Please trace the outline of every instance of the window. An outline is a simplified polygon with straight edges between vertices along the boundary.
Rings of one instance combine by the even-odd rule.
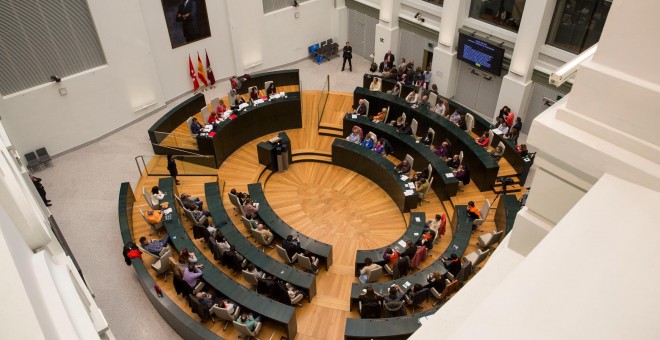
[[[598,42],[610,8],[613,0],[558,0],[554,13],[551,25],[546,43],[561,49],[577,54],[582,52]]]
[[[0,23],[0,94],[7,95],[50,82],[50,76],[65,77],[106,64],[103,52],[86,0],[2,0],[0,4],[0,12],[2,16]]]
[[[518,32],[519,25],[521,20],[526,0],[472,0],[470,8],[470,17],[516,32]]]
[[[444,5],[444,0],[422,0],[422,1],[430,3],[437,5],[441,7]]]

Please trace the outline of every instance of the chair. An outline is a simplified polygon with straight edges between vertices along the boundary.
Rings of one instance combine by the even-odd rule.
[[[192,312],[198,315],[202,322],[204,322],[210,318],[211,317],[210,312],[194,295],[197,293],[193,293],[193,294],[188,295],[189,306],[191,307]]]
[[[489,130],[488,132],[489,142],[492,143],[494,137],[494,133],[493,130]]]
[[[429,94],[429,98],[428,100],[430,109],[432,110],[435,108],[437,101],[437,96],[434,92],[430,92]]]
[[[193,117],[189,117],[186,121],[186,124],[188,128],[188,130],[192,135],[193,133],[191,128],[192,122]]]
[[[426,199],[426,197],[429,191],[430,190],[433,183],[434,178],[432,176],[429,181],[429,186],[428,186],[420,200],[420,207],[424,201],[425,202],[430,203],[430,201]],[[437,233],[436,234],[437,236]]]
[[[460,151],[459,154],[459,164],[464,164],[462,163],[464,156],[464,155],[463,151]]]
[[[431,288],[431,292],[433,295],[437,300],[433,305],[434,306],[438,304],[436,303],[443,301],[443,302],[447,300],[449,296],[457,291],[459,287],[459,282],[456,280],[451,280],[446,286],[444,290],[440,293],[439,293],[433,288]]]
[[[245,215],[243,209],[242,205],[240,202],[239,198],[235,195],[231,193],[228,193],[228,196],[230,201],[234,206],[236,211],[235,215],[237,215],[240,211],[241,215]]]
[[[233,92],[235,91],[230,90],[229,92],[228,90],[228,98],[229,104],[228,102],[227,106],[231,106],[234,105],[236,98],[237,95]]]
[[[429,127],[428,132],[429,133],[431,134],[431,145],[435,144],[434,143],[435,133],[434,129]]]
[[[469,113],[466,113],[465,119],[466,123],[466,132],[470,133],[474,127],[474,123],[475,121],[473,115]]]
[[[503,154],[506,148],[505,145],[501,140],[498,144],[498,145],[501,149],[501,151]]]
[[[27,162],[27,168],[32,171],[33,168],[37,166],[41,164],[40,163],[35,153],[33,152],[29,152],[31,153],[27,153],[24,155]]]
[[[407,304],[412,306],[412,312],[415,313],[415,308],[420,306],[424,301],[428,300],[429,296],[429,292],[430,293],[428,288],[424,288],[418,292],[412,294],[412,299],[407,296],[408,295],[405,296],[406,302]]]
[[[368,272],[367,274],[367,278],[366,282],[369,283],[377,281],[379,278],[383,276],[383,271],[382,266],[377,266],[379,267],[375,269]]]
[[[478,249],[464,256],[463,260],[465,261],[469,261],[474,269],[477,265],[484,261],[487,257],[490,251],[489,249],[484,250],[486,251],[482,251]]]
[[[36,150],[36,154],[40,163],[42,164],[51,163],[52,165],[52,160],[45,147],[43,147]]]
[[[504,233],[504,230],[500,231],[499,231],[488,233],[483,235],[478,238],[478,245],[483,249],[488,249],[493,245],[498,242],[499,242]]]
[[[300,303],[304,297],[305,296],[301,293],[299,293],[292,298],[291,299],[291,306],[296,305],[300,307],[302,307],[302,304]]]
[[[334,39],[330,38],[326,40],[327,44],[327,45],[331,45],[333,44],[333,40]]]
[[[182,201],[178,195],[174,194],[175,200],[175,202],[179,205],[181,209],[187,210],[184,205]]]
[[[243,279],[251,285],[255,290],[256,292],[259,282],[256,276],[251,273],[245,270],[242,270],[242,275]]]
[[[255,322],[254,327],[255,325],[255,327],[254,331],[250,331],[250,330],[246,325],[236,322],[238,321],[233,321],[234,326],[237,331],[242,335],[246,336],[248,339],[253,338],[254,338],[258,340],[257,336],[261,329],[262,323],[260,322]]]
[[[465,261],[462,265],[461,270],[457,274],[455,279],[461,283],[463,283],[467,281],[472,273],[472,262],[470,261]]]
[[[403,86],[404,86],[402,82],[396,82],[396,83],[398,86],[400,90],[399,91],[399,95],[397,96],[401,97],[402,95],[403,90]]]
[[[310,257],[305,256],[301,254],[298,254],[297,259],[297,263],[303,268],[314,273],[318,273],[318,269],[319,259],[317,258],[312,262]]]
[[[446,229],[447,217],[446,213],[443,212],[441,215],[441,222],[437,232],[434,239],[434,243],[437,244],[441,234],[445,234],[442,231]]]
[[[295,263],[298,258],[298,253],[294,254],[293,258],[289,258],[287,251],[279,245],[276,245],[275,248],[279,256],[283,259],[285,263],[293,265]]]
[[[255,89],[257,90],[257,94],[258,92],[258,87],[256,86],[252,86],[248,88],[248,94],[251,94],[254,88]]]
[[[273,247],[269,244],[273,241],[274,237],[267,241],[266,240],[262,234],[255,229],[254,228],[251,232],[255,240],[260,246],[264,251],[266,247],[267,247],[272,249]]]
[[[147,219],[144,213],[140,207],[139,210],[139,211],[145,222],[149,225],[152,230],[149,234],[150,235],[152,235],[154,231],[158,233],[158,236],[160,236],[160,230],[164,227],[164,223],[161,219],[161,222],[155,225],[150,223]]]
[[[369,111],[370,107],[370,104],[368,100],[367,99],[363,99],[366,110],[366,116],[369,116],[370,110]]]
[[[371,131],[366,135],[371,135],[371,137],[374,143],[374,147],[376,146],[377,140],[378,142],[377,135],[372,131]]]
[[[327,41],[321,41],[320,43],[320,47],[323,48],[328,45]]]
[[[151,199],[151,195],[147,191],[145,186],[143,186],[142,191],[144,197],[147,203],[150,207],[150,208],[155,210],[160,209],[160,206],[157,205],[157,206],[152,205]]]
[[[404,111],[401,115],[401,118],[402,116],[404,122],[406,121],[407,117],[406,113]]]
[[[383,308],[380,302],[376,302],[362,303],[362,301],[358,301],[358,311],[361,318],[366,319],[374,319],[381,318],[381,314]]]
[[[219,307],[217,304],[214,304],[209,311],[210,312],[212,321],[215,322],[212,316],[216,316],[220,319],[225,321],[225,324],[223,328],[223,332],[228,326],[228,325],[240,315],[240,306],[235,306],[233,313],[230,313],[227,309]]]
[[[417,138],[417,134],[418,124],[417,120],[414,118],[413,118],[410,125],[411,126],[412,134],[413,132],[413,137]]]
[[[201,113],[203,122],[201,123],[203,124],[207,124],[209,118],[211,113],[211,112],[206,104],[205,106],[201,108]]]
[[[409,176],[410,177],[412,177],[414,162],[414,158],[408,154],[406,154],[405,158],[408,162],[410,166],[411,170]]]
[[[316,51],[320,48],[319,44],[315,44],[308,47],[308,52],[311,59],[315,59],[316,55]]]
[[[249,220],[244,216],[243,217],[242,215],[241,220],[246,229],[250,235],[248,236],[252,236],[252,231],[253,229],[251,224]]]
[[[205,286],[205,283],[203,282],[198,282],[196,286],[194,288],[192,292],[193,295],[195,295],[201,291]]]
[[[214,112],[216,111],[219,104],[220,99],[216,97],[211,100],[211,111]]]
[[[385,120],[384,118],[383,122],[388,122],[389,115],[390,111],[390,107],[388,106],[386,113]]]
[[[476,219],[473,221],[473,225],[478,227],[478,226],[482,225],[485,220],[487,219],[490,209],[491,205],[488,199],[486,199],[485,203],[479,211],[480,211],[481,219]]]
[[[394,275],[393,270],[394,269],[390,268],[389,263],[387,263],[382,266],[382,267],[384,271],[384,274],[389,276],[393,276]]]
[[[405,309],[405,303],[402,301],[392,301],[384,303],[385,315],[383,315],[387,318],[392,317],[402,316],[406,314]]]
[[[167,248],[166,252],[155,262],[150,266],[156,271],[157,275],[163,275],[164,273],[164,281],[167,282],[167,274],[170,269],[170,258],[172,258],[172,254],[171,249]]]

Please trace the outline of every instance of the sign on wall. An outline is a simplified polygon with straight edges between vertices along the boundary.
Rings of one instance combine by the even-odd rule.
[[[176,48],[198,40],[204,39],[211,36],[205,0],[162,0],[163,8],[172,48]]]

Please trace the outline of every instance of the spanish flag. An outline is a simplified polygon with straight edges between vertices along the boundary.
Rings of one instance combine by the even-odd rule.
[[[199,52],[198,54],[197,74],[197,78],[206,86],[208,86],[208,82],[206,76],[203,64],[200,57]]]

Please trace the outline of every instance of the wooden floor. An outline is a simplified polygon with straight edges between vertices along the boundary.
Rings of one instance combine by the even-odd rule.
[[[275,135],[271,134],[248,143],[230,156],[217,171],[218,176],[180,177],[179,192],[191,194],[205,200],[203,183],[220,179],[224,205],[236,225],[241,226],[240,218],[235,215],[225,192],[233,188],[247,192],[247,184],[262,181],[268,201],[282,219],[302,233],[333,245],[334,261],[328,272],[322,267],[317,278],[317,294],[310,303],[303,301],[303,307],[296,308],[298,324],[298,339],[343,339],[345,319],[359,317],[356,310],[349,311],[351,283],[358,282],[354,274],[355,250],[380,247],[396,241],[404,232],[408,223],[409,214],[402,214],[386,193],[367,178],[339,167],[317,162],[297,162],[291,165],[288,171],[267,176],[259,176],[265,168],[257,162],[256,144]],[[315,152],[326,156],[301,156],[296,158],[313,160],[325,157],[329,160],[333,137],[321,136],[317,134],[319,91],[306,91],[302,94],[303,108],[303,128],[286,131],[290,138],[293,153]],[[488,198],[492,203],[495,195],[492,191],[480,192],[473,183],[451,200],[443,202],[430,190],[429,202],[413,210],[425,212],[428,220],[438,213],[446,212],[452,218],[454,204],[463,204],[472,199],[478,207]],[[329,93],[323,122],[339,125],[352,103],[352,94]],[[157,183],[159,177],[143,175],[136,189],[137,200],[133,216],[135,240],[148,235],[149,231],[139,214],[138,208],[146,209],[147,205],[140,193],[143,185],[149,187]],[[170,280],[164,283],[161,277],[155,279],[166,294],[197,321],[197,315],[193,315],[182,297],[176,296]],[[497,201],[480,231],[474,232],[466,253],[475,250],[478,236],[494,230],[494,215]],[[447,227],[447,233],[430,253],[434,255],[422,263],[422,268],[433,262],[447,247],[452,237],[451,229]],[[278,339],[285,334],[282,328],[266,321],[259,337]],[[222,323],[207,321],[205,326],[227,339],[237,338],[237,334],[231,326],[222,332]],[[212,259],[210,251],[199,241],[194,241],[200,251]],[[272,258],[280,260],[274,250],[265,250]],[[239,275],[234,279],[241,284],[249,286]],[[152,260],[147,254],[142,257],[149,266]],[[190,223],[183,220],[184,224],[190,227]],[[424,307],[429,308],[432,300]],[[399,160],[389,158],[393,163]],[[219,269],[228,272],[223,266]]]

